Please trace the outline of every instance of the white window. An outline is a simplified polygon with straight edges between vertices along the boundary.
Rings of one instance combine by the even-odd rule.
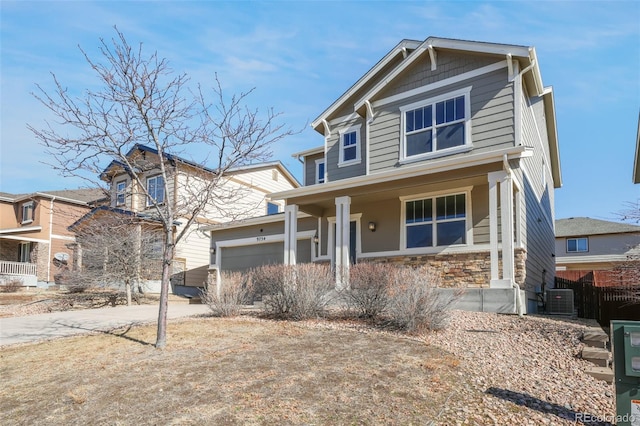
[[[31,243],[29,242],[21,242],[19,246],[19,255],[18,253],[19,259],[18,257],[19,262],[28,263],[32,260],[30,256],[31,252]]]
[[[148,192],[147,206],[150,206],[154,204],[159,204],[163,203],[165,199],[164,188],[164,181],[162,176],[158,175],[147,179],[147,194]]]
[[[316,160],[316,184],[326,183],[325,182],[325,162],[324,158]]]
[[[34,203],[35,202],[32,201],[22,204],[21,213],[22,213],[21,222],[23,224],[32,222],[34,219]]]
[[[271,215],[276,214],[280,212],[280,208],[279,204],[271,202],[267,202],[267,215]]]
[[[566,248],[567,252],[588,252],[588,240],[587,236],[582,238],[569,238],[566,240],[567,244]]]
[[[467,222],[466,193],[403,201],[405,214],[404,221],[405,243],[406,248],[443,246],[467,244]]]
[[[360,124],[341,131],[339,133],[340,141],[339,162],[338,166],[343,166],[360,163],[361,159],[360,148]]]
[[[120,206],[125,204],[126,186],[126,181],[121,181],[116,183],[116,206]]]
[[[471,145],[470,125],[470,87],[452,93],[401,107],[402,145],[402,159],[427,158],[458,152],[467,148]]]

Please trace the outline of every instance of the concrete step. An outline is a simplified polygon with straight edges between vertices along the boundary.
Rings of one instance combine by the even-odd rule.
[[[607,367],[590,367],[585,370],[585,372],[596,379],[605,381],[612,384],[614,378],[614,374],[612,369]]]
[[[611,352],[604,348],[590,347],[584,347],[581,354],[582,358],[598,366],[603,367],[609,367],[611,358]]]
[[[588,346],[603,348],[606,348],[609,341],[609,335],[600,328],[593,327],[585,330],[583,333],[582,341]]]

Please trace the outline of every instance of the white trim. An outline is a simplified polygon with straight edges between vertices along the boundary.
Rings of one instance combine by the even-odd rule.
[[[216,252],[216,257],[218,254],[218,249],[222,248],[237,247],[260,244],[267,244],[277,242],[285,242],[285,234],[274,234],[272,235],[268,235],[235,239],[217,241],[215,242]],[[316,230],[312,230],[308,231],[299,231],[296,236],[296,240],[301,240],[311,238],[315,235]],[[219,264],[215,264],[210,266],[215,266]]]
[[[0,234],[18,233],[25,232],[31,232],[40,231],[42,230],[42,226],[38,225],[39,226],[29,226],[18,228],[16,228],[0,229]]]
[[[128,180],[125,178],[124,180],[116,181],[114,185],[115,187],[115,206],[117,207],[126,205],[126,192],[127,184]],[[124,186],[122,191],[121,193],[118,189],[118,185],[120,184],[124,184]],[[119,195],[122,195],[123,201],[122,203],[119,203],[118,200]]]
[[[628,255],[623,254],[621,255],[586,255],[582,256],[578,255],[566,256],[557,255],[556,260],[556,264],[559,266],[564,266],[574,264],[594,263],[613,262],[628,262]]]
[[[482,252],[489,252],[490,248],[488,244],[478,244],[469,246],[461,245],[442,247],[425,247],[397,250],[374,252],[369,252],[361,253],[360,258],[392,257],[399,256],[413,256],[439,254],[460,254]]]
[[[399,251],[411,251],[414,248],[407,248],[406,233],[406,202],[428,199],[433,199],[433,216],[436,216],[436,207],[435,198],[465,194],[465,243],[448,246],[431,246],[427,247],[442,250],[442,247],[449,247],[472,246],[473,242],[472,198],[471,193],[474,186],[467,186],[465,187],[453,188],[451,189],[399,197],[401,203],[400,218],[400,240]],[[434,220],[430,222],[433,226],[433,243],[437,243],[437,234],[436,225],[444,221]]]
[[[588,253],[589,251],[589,237],[587,236],[585,237],[565,237],[565,252],[568,253],[574,254],[575,253]],[[586,240],[587,246],[586,245],[586,250],[579,250],[578,247],[578,240]],[[574,251],[570,251],[569,248],[569,241],[572,240],[576,240],[576,250]]]
[[[145,184],[145,190],[146,194],[145,201],[145,207],[152,207],[157,204],[160,205],[166,203],[167,195],[164,187],[168,184],[164,180],[164,176],[161,174],[157,174],[152,176],[146,177]],[[159,202],[155,197],[157,194],[157,181],[158,177],[162,179],[162,183],[163,199]],[[149,180],[156,180],[156,193],[153,198],[149,192]]]
[[[470,94],[473,86],[467,86],[467,87],[430,98],[411,103],[400,107],[400,164],[407,162],[417,161],[445,156],[470,150],[472,147]],[[406,131],[406,112],[427,106],[432,106],[432,122],[429,127],[432,133],[432,151],[414,155],[408,157],[406,153],[407,138]],[[464,119],[436,125],[436,104],[459,97],[464,95]],[[458,146],[442,149],[437,149],[437,128],[457,123],[464,123],[464,143]]]
[[[55,239],[69,241],[75,241],[75,237],[69,236],[65,236],[61,235],[51,234],[51,239]]]
[[[343,167],[358,164],[361,162],[361,144],[362,146],[361,137],[361,124],[356,124],[344,129],[339,130],[339,138],[338,142],[339,152],[339,158],[338,167]],[[348,148],[355,147],[355,158],[347,161],[344,160],[344,155],[343,136],[351,133],[355,133],[355,146],[351,145]],[[326,164],[325,167],[326,170]]]
[[[317,159],[315,161],[315,184],[321,184],[326,182],[326,173],[327,169],[326,160],[323,156],[323,158]],[[319,167],[320,164],[324,164],[324,171],[322,175],[322,182],[320,182],[320,178]]]
[[[358,113],[354,112],[340,117],[338,117],[333,119],[328,122],[331,125],[338,125],[346,123],[344,122],[354,121],[360,119],[360,115]]]
[[[501,61],[452,77],[448,78],[394,95],[374,101],[372,104],[375,108],[391,103],[396,102],[455,84],[493,72],[507,67],[506,61]],[[357,110],[364,104],[364,101],[370,99],[374,94],[370,92],[354,105]]]
[[[488,152],[472,153],[463,157],[447,157],[427,162],[422,162],[414,166],[402,167],[387,171],[354,177],[333,182],[327,182],[320,187],[316,186],[303,187],[271,194],[271,199],[287,199],[291,197],[300,197],[310,195],[318,195],[340,189],[360,187],[372,184],[399,180],[412,177],[428,175],[444,171],[451,171],[463,168],[472,167],[502,161],[503,156],[507,155],[508,159],[527,158],[533,155],[533,151],[529,148],[522,146],[518,146]]]
[[[284,264],[289,265],[296,265],[297,245],[297,223],[298,205],[285,205],[284,214],[285,212],[284,231]]]
[[[324,147],[320,146],[321,147],[317,147],[302,151],[297,152],[290,155],[294,158],[306,157],[307,156],[324,152]]]
[[[1,237],[0,235],[0,239],[14,240],[21,241],[35,242],[40,243],[49,243],[49,241],[48,240],[35,238],[27,237],[12,236],[2,235]]]

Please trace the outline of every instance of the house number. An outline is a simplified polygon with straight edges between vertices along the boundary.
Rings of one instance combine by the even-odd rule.
[[[257,241],[266,241],[266,237],[264,236],[255,237],[257,238]]]

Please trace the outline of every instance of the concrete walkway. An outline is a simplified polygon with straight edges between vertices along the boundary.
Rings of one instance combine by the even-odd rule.
[[[56,338],[101,331],[107,331],[131,325],[137,325],[157,322],[158,313],[158,305],[149,305],[121,306],[106,308],[59,312],[18,317],[0,318],[0,346],[22,343],[29,343]],[[171,319],[206,314],[210,312],[206,304],[169,303],[167,317]]]

